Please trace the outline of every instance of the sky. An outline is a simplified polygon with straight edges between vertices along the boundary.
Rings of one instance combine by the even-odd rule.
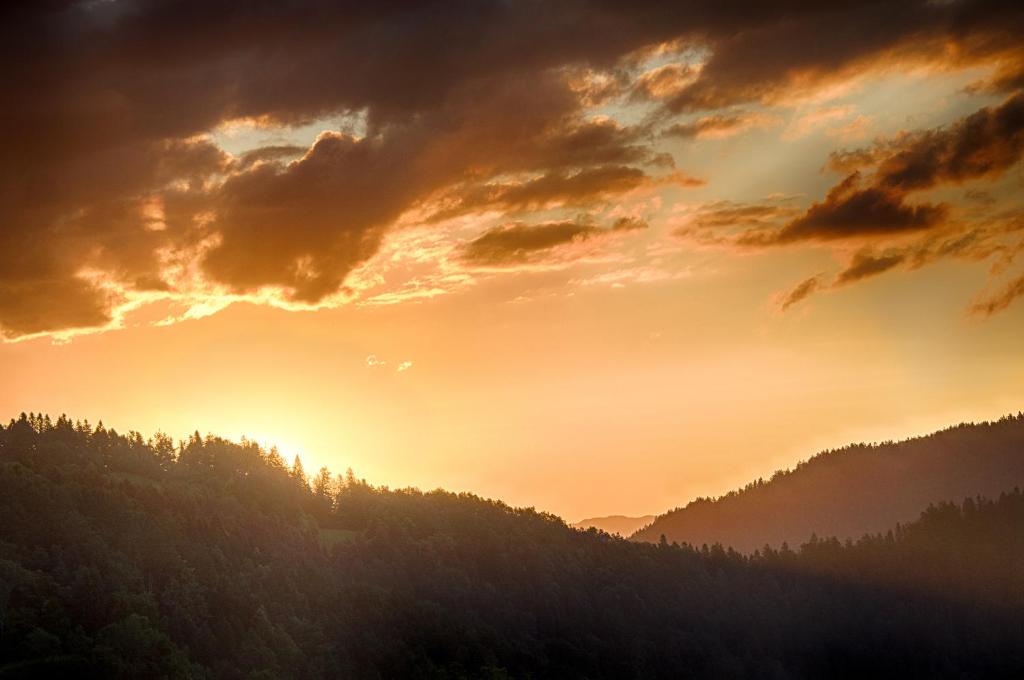
[[[0,31],[3,143],[0,164],[0,418],[32,411],[99,421],[118,430],[247,437],[302,458],[306,468],[351,469],[374,484],[468,491],[576,519],[598,515],[659,513],[700,496],[717,495],[834,446],[909,437],[963,421],[990,419],[1024,408],[1024,13],[1017,2],[522,2],[514,0],[416,3],[56,1],[4,5]]]

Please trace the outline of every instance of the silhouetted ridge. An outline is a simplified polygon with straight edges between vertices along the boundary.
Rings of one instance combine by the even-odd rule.
[[[783,542],[797,544],[813,533],[854,539],[915,518],[928,504],[980,495],[993,496],[1024,483],[1024,413],[981,424],[962,424],[919,438],[873,445],[858,444],[821,453],[789,470],[775,473],[770,480],[759,480],[717,499],[701,498],[662,515],[634,535],[633,540],[655,542],[663,535],[669,540],[698,545],[720,543],[748,553],[767,544],[778,547]]]
[[[462,494],[374,488],[348,474],[334,479],[325,469],[308,479],[298,463],[289,468],[273,450],[196,435],[177,445],[161,435],[150,439],[33,415],[0,428],[0,678],[452,678],[1021,677],[1024,668],[1024,497],[1018,489],[997,499],[933,506],[916,522],[851,543],[816,538],[797,550],[770,550],[748,557],[730,550],[633,543],[595,530],[572,530],[555,516]]]

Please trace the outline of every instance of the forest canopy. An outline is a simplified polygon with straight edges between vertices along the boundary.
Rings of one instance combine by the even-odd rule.
[[[872,444],[854,444],[820,453],[788,470],[779,470],[768,479],[758,479],[717,499],[700,498],[660,516],[633,536],[633,540],[658,541],[662,533],[670,540],[699,544],[719,542],[748,553],[768,543],[777,547],[783,542],[800,543],[813,533],[855,539],[867,533],[884,532],[898,522],[912,521],[929,504],[979,495],[993,497],[1024,483],[1024,412],[991,422],[962,424],[916,438]]]
[[[597,531],[572,529],[556,516],[463,494],[374,487],[354,476],[307,472],[255,444],[194,435],[180,444],[161,434],[148,439],[62,418],[31,415],[0,427],[0,678],[58,676],[132,678],[478,678],[539,678],[1017,676],[1024,670],[1024,498],[1018,488],[991,499],[971,498],[929,506],[916,521],[849,542],[810,535],[800,547],[767,548],[745,555],[716,546],[631,542]]]

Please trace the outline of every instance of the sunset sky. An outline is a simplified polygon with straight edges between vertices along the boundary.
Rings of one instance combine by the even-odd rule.
[[[1024,17],[1019,2],[778,2],[747,7],[729,2],[216,2],[194,3],[54,0],[0,8],[4,141],[0,153],[0,417],[38,410],[151,433],[244,435],[340,473],[348,467],[375,484],[469,491],[577,519],[593,515],[654,513],[738,486],[834,445],[911,436],[965,420],[991,419],[1024,409]]]

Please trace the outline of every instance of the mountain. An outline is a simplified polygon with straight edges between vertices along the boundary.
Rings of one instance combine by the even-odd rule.
[[[751,557],[726,549],[632,542],[600,532],[574,530],[555,516],[463,494],[372,487],[351,475],[335,480],[323,469],[309,483],[299,464],[288,467],[275,452],[198,434],[176,445],[163,435],[151,438],[32,415],[0,427],[0,679],[49,677],[207,679],[378,678],[615,678],[1024,677],[1024,493],[932,506],[912,523],[846,545],[834,539],[813,539],[796,550],[770,550]]]
[[[1018,485],[1024,486],[1024,413],[978,424],[963,424],[918,438],[875,445],[857,444],[819,454],[789,470],[777,472],[767,481],[759,479],[740,490],[715,499],[701,498],[664,514],[632,536],[635,541],[657,542],[664,535],[668,541],[697,545],[719,543],[747,553],[769,544],[778,548],[784,541],[794,546],[813,534],[846,539],[880,531],[915,518],[928,504],[980,495],[995,496]]]
[[[594,528],[614,535],[629,536],[645,526],[655,519],[656,515],[646,515],[638,517],[632,517],[620,515],[612,515],[610,516],[585,519],[570,525],[575,528],[584,529]]]

